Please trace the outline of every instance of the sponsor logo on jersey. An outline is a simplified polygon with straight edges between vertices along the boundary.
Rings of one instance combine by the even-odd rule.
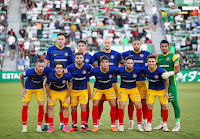
[[[109,75],[109,78],[112,78],[112,75]]]
[[[87,73],[85,69],[84,71],[83,69],[82,74],[86,74]]]
[[[57,54],[54,54],[55,57]]]
[[[68,53],[66,51],[65,56],[68,56]]]
[[[166,61],[169,61],[171,59],[168,57],[167,56]]]
[[[133,74],[133,78],[136,78],[137,76],[137,74]]]
[[[140,54],[140,57],[143,58],[145,56],[142,54]]]
[[[155,75],[154,78],[157,79],[160,77],[157,75]]]
[[[161,67],[169,67],[169,65],[158,65]]]
[[[63,80],[62,82],[63,84],[66,83],[66,80]]]
[[[135,63],[144,63],[144,60],[134,60]]]
[[[89,59],[87,57],[85,60],[86,63],[89,63]]]
[[[114,59],[114,55],[111,55],[110,58],[113,59]]]

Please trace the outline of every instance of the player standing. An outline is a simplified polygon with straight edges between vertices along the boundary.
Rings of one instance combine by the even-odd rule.
[[[176,121],[176,124],[173,130],[171,131],[179,131],[181,129],[180,124],[180,109],[178,104],[177,95],[177,87],[175,78],[175,74],[179,73],[180,71],[180,66],[178,56],[172,53],[169,53],[169,44],[167,40],[162,40],[160,44],[160,48],[162,52],[162,54],[158,55],[157,60],[157,64],[164,69],[169,72],[170,77],[169,78],[169,86],[168,90],[169,100],[167,101],[171,102],[171,103],[174,108],[175,117]],[[160,125],[159,125],[153,129],[162,129],[163,127],[163,121],[161,121]],[[162,109],[161,111],[161,117],[162,115]]]
[[[170,131],[167,126],[168,112],[168,92],[169,80],[167,75],[167,78],[165,74],[168,73],[163,69],[161,68],[156,65],[156,56],[151,55],[147,57],[147,65],[149,66],[144,66],[142,69],[142,71],[143,75],[147,77],[149,82],[148,92],[147,97],[147,104],[148,108],[147,113],[148,125],[146,129],[146,132],[150,132],[152,129],[151,123],[152,119],[152,112],[154,101],[155,103],[156,96],[158,96],[162,107],[163,126],[163,130],[166,132],[168,132]],[[164,76],[165,75],[165,78]]]
[[[133,58],[129,56],[130,57],[126,57],[125,62],[125,66],[123,67],[118,68],[116,75],[120,75],[121,77],[121,81],[119,99],[119,111],[118,109],[119,117],[119,124],[120,122],[119,132],[124,132],[123,120],[124,118],[124,111],[127,99],[128,99],[128,96],[131,99],[135,106],[137,111],[136,116],[137,114],[137,120],[138,126],[137,130],[140,132],[144,132],[144,131],[141,126],[142,115],[141,104],[141,98],[136,85],[136,80],[139,75],[140,77],[141,69],[142,68],[135,66],[134,67],[134,62]]]
[[[63,33],[58,33],[57,36],[57,40],[56,38],[57,44],[48,48],[47,53],[45,57],[45,63],[47,67],[50,61],[50,67],[53,68],[54,68],[55,63],[58,62],[62,62],[64,66],[64,68],[66,68],[68,63],[69,58],[72,53],[71,48],[64,45],[66,41],[65,34]],[[59,129],[62,130],[63,126],[63,110],[61,102],[60,103],[60,113],[59,111],[60,119],[60,125]],[[48,109],[46,106],[45,121],[44,126],[42,130],[44,131],[48,129],[48,118],[47,109]],[[48,104],[47,105],[48,107]]]
[[[53,120],[54,112],[53,108],[54,108],[57,99],[58,99],[62,102],[63,110],[63,119],[64,123],[62,131],[65,132],[70,132],[67,127],[68,122],[69,118],[69,107],[70,103],[69,98],[72,88],[72,76],[70,72],[64,73],[64,65],[62,62],[58,62],[56,63],[55,64],[55,71],[50,72],[47,76],[47,80],[45,84],[46,91],[48,95],[48,121],[50,125],[50,127],[48,131],[46,132],[50,133],[54,132]],[[67,87],[68,85],[68,89]]]
[[[141,68],[144,66],[145,66],[147,56],[151,53],[150,52],[142,50],[140,50],[142,44],[141,43],[139,39],[134,39],[132,43],[132,44],[134,51],[130,50],[126,52],[122,53],[122,55],[123,57],[132,56],[134,60],[134,66],[137,66]],[[142,106],[143,118],[143,126],[145,130],[147,126],[147,107],[146,103],[147,91],[147,85],[146,78],[141,76],[140,75],[137,79],[137,82],[136,82],[139,93],[140,93]],[[133,115],[134,109],[133,102],[129,99],[128,111],[129,119],[129,128],[127,129],[133,129],[134,122],[133,119]]]
[[[122,58],[120,53],[116,51],[112,50],[111,51],[112,42],[110,38],[106,38],[103,42],[103,51],[100,51],[94,54],[94,61],[97,61],[99,66],[100,64],[100,59],[102,56],[106,56],[109,57],[109,61],[110,65],[112,65],[116,68],[118,68],[118,63],[124,64],[124,62]],[[118,86],[117,77],[116,77],[112,79],[113,81],[112,85],[116,94],[117,99],[119,96],[119,91]],[[98,125],[100,125],[100,119],[103,109],[103,103],[105,99],[105,97],[103,97],[100,102],[99,105],[98,111],[99,111],[98,121]],[[119,125],[118,116],[118,105],[116,105],[117,110],[116,121],[116,127],[120,126]]]
[[[109,57],[105,56],[102,56],[100,59],[100,64],[101,66],[93,68],[90,74],[91,76],[95,76],[96,80],[94,86],[92,100],[93,98],[93,109],[92,113],[93,119],[93,124],[94,126],[91,132],[97,132],[98,130],[97,119],[98,121],[98,106],[103,94],[105,94],[105,96],[109,103],[111,107],[110,115],[111,119],[111,131],[114,132],[118,132],[117,128],[115,126],[116,112],[117,114],[116,105],[116,95],[113,88],[112,83],[112,79],[114,75],[116,72],[116,68],[113,66],[109,66]]]
[[[78,52],[79,52],[83,53],[84,59],[84,63],[87,63],[93,66],[94,67],[98,66],[97,65],[94,61],[93,57],[89,54],[85,53],[86,47],[86,42],[84,40],[80,40],[77,42],[77,46]],[[87,109],[86,107],[87,111],[87,118],[86,122],[85,127],[86,130],[90,130],[89,126],[88,128],[89,111],[89,100],[91,100],[92,99],[91,94],[91,89],[89,79],[88,77],[87,82],[88,98]],[[73,109],[72,113],[71,111],[72,119],[77,119],[77,110],[75,109]],[[71,55],[70,57],[69,64],[74,63],[75,61],[75,55]],[[77,123],[73,123],[71,124],[76,124]],[[73,128],[76,129],[76,128],[77,127]],[[73,126],[75,125],[71,125]]]
[[[71,128],[70,129],[71,131],[75,131],[78,130],[77,123],[77,106],[79,101],[80,101],[81,113],[81,132],[86,132],[85,125],[87,118],[87,113],[86,109],[88,101],[87,81],[88,77],[88,73],[91,72],[92,67],[88,64],[87,63],[83,63],[84,59],[83,53],[82,52],[79,52],[75,53],[75,63],[72,64],[68,66],[67,70],[70,72],[71,72],[73,79],[73,86],[72,91],[70,95],[71,99],[71,109],[72,119],[73,123]],[[72,115],[76,112],[76,116]]]
[[[36,98],[38,102],[39,107],[38,118],[38,125],[36,131],[38,132],[42,132],[41,127],[41,125],[43,120],[44,110],[44,106],[43,108],[45,96],[43,86],[43,81],[47,74],[53,70],[49,67],[45,67],[45,63],[44,60],[40,59],[39,59],[36,64],[36,68],[31,68],[20,74],[20,79],[22,86],[22,95],[23,103],[22,116],[23,128],[22,132],[27,132],[27,120],[28,112],[27,112],[30,100],[31,100],[33,93],[35,93]],[[26,78],[27,76],[27,78],[24,86],[24,78]]]

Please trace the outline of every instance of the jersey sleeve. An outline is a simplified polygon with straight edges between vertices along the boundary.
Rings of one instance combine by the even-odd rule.
[[[72,74],[69,72],[67,73],[68,77],[68,83],[72,82]]]
[[[53,69],[50,67],[46,66],[47,73],[49,73],[54,70],[55,69]]]
[[[71,66],[70,64],[67,68],[68,71],[71,72]]]
[[[91,72],[89,74],[90,76],[94,76],[94,69],[96,68],[92,68]]]
[[[94,64],[94,59],[92,55],[90,58],[90,63],[91,65]]]
[[[128,56],[127,53],[128,52],[125,52],[121,53],[122,57],[124,57],[124,58]]]
[[[120,68],[119,67],[116,71],[115,75],[120,75],[120,70],[119,72]]]
[[[29,69],[27,70],[22,73],[24,78],[28,77],[28,75],[29,77],[31,73],[31,69]]]
[[[96,61],[97,61],[98,57],[97,59],[97,54],[96,52],[93,56],[93,60]]]
[[[161,75],[167,71],[161,68],[159,68],[159,71]]]
[[[50,72],[47,76],[47,78],[46,83],[49,84],[50,84]]]
[[[47,53],[45,57],[46,60],[50,60],[51,57],[50,50],[52,48],[48,48]]]
[[[179,59],[177,55],[173,55],[173,58],[172,59],[175,67],[179,65]]]
[[[88,63],[87,68],[88,66],[88,72],[91,72],[92,70],[92,65],[91,67]]]
[[[69,48],[69,55],[71,56],[72,55],[72,51],[70,47]]]
[[[122,57],[120,53],[117,53],[117,60],[118,62],[122,60]]]
[[[115,74],[117,70],[117,67],[116,69],[113,65],[111,68],[113,74]]]

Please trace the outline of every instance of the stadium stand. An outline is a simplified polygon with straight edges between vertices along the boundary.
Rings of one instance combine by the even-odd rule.
[[[6,39],[7,25],[8,27],[7,18],[7,6],[9,5],[9,1],[3,1],[1,0],[0,3],[0,19],[1,17],[0,26],[0,70],[2,70],[2,67],[3,63],[2,65],[5,55],[6,55],[4,50],[5,50]]]
[[[165,31],[165,35],[166,39],[170,42],[171,49],[173,53],[173,47],[175,51],[174,51],[178,56],[180,60],[181,68],[181,70],[200,70],[200,64],[199,66],[200,58],[200,15],[197,10],[192,11],[188,14],[182,14],[180,9],[175,9],[175,6],[174,1],[170,0],[169,2],[165,0],[166,1],[162,0],[159,2],[160,6],[160,12],[162,17],[163,27]]]
[[[124,44],[131,43],[134,38],[140,38],[143,43],[152,43],[151,33],[150,18],[144,11],[144,2],[140,0],[130,1],[119,1],[99,0],[97,4],[91,1],[81,0],[77,1],[71,0],[22,0],[20,8],[21,8],[21,13],[22,27],[19,33],[20,37],[18,41],[19,41],[19,56],[24,55],[29,62],[30,60],[30,67],[33,67],[37,58],[44,58],[46,51],[48,47],[55,44],[56,36],[58,32],[65,32],[67,35],[67,40],[66,45],[71,47],[73,51],[76,51],[76,44],[77,40],[82,39],[87,41],[88,47],[88,53],[94,54],[94,52],[99,50],[104,38],[108,36],[113,39],[113,44]]]

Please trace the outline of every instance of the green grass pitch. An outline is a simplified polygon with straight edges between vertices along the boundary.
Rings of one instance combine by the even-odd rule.
[[[1,82],[0,85],[0,138],[4,139],[5,138],[53,138],[101,138],[149,138],[200,138],[200,121],[198,117],[200,116],[200,83],[188,83],[178,84],[178,99],[181,111],[181,126],[182,128],[180,132],[172,132],[166,133],[161,130],[157,131],[153,130],[152,132],[146,133],[140,133],[136,131],[137,127],[135,123],[133,130],[128,130],[128,120],[127,107],[126,107],[124,120],[125,132],[121,133],[112,133],[110,130],[110,108],[108,102],[105,102],[104,109],[101,120],[103,124],[100,128],[99,132],[93,133],[89,131],[86,133],[81,133],[80,130],[75,132],[64,133],[58,129],[59,125],[59,105],[58,100],[54,109],[55,113],[54,121],[55,133],[50,134],[45,132],[43,133],[36,133],[37,121],[38,105],[34,95],[29,105],[28,114],[28,133],[21,133],[22,128],[21,115],[22,104],[21,91],[21,86],[19,82]],[[154,105],[152,125],[154,127],[158,125],[160,121],[160,109],[158,97]],[[174,127],[175,123],[174,115],[172,106],[169,103],[169,113],[168,126],[170,130]],[[92,128],[92,115],[90,111],[89,127]],[[80,108],[78,108],[78,124],[80,128]],[[90,101],[90,109],[92,112],[92,101]],[[134,111],[134,120],[136,124],[136,116]],[[69,128],[71,125],[71,117],[70,115]]]

